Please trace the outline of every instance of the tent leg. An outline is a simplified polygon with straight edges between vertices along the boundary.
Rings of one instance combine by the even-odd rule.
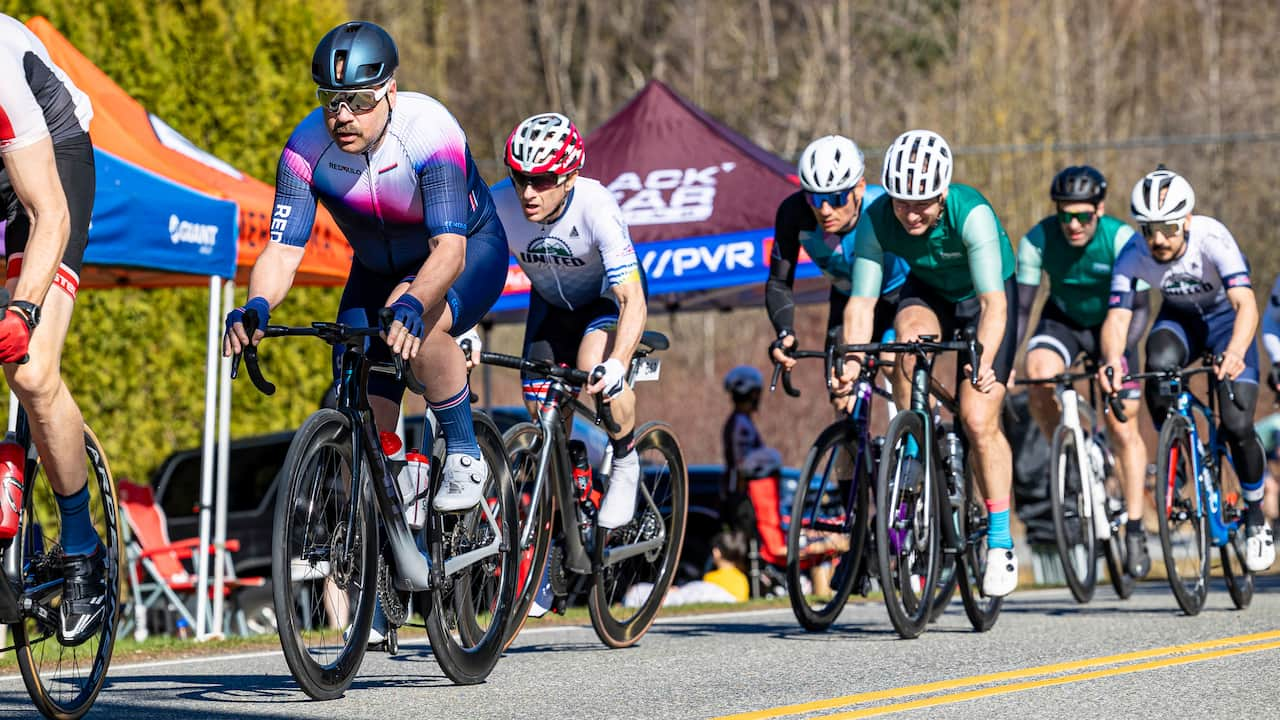
[[[206,632],[206,618],[208,603],[208,573],[211,514],[213,495],[214,439],[217,381],[220,299],[219,278],[211,275],[209,284],[204,432],[203,436],[200,509],[200,542],[197,566],[197,604],[195,616],[195,631],[197,639],[204,639]]]
[[[216,474],[216,497],[214,513],[214,576],[212,633],[220,634],[224,626],[225,601],[224,596],[225,578],[229,561],[226,551],[226,533],[230,435],[229,422],[231,403],[230,357],[221,357],[218,366],[219,389],[218,394],[218,432]],[[222,317],[231,312],[234,300],[234,280],[226,280],[223,288]]]

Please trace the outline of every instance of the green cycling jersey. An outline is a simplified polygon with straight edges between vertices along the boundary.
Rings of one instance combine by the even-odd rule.
[[[1015,259],[1012,246],[991,205],[979,191],[967,185],[951,184],[939,222],[924,236],[913,236],[907,233],[894,213],[890,197],[886,195],[876,199],[865,211],[866,217],[858,223],[856,231],[856,257],[853,275],[853,296],[876,297],[880,295],[884,252],[892,253],[907,261],[914,278],[932,288],[948,301],[957,302],[988,292],[1003,292],[1005,280],[1015,273]]]
[[[1068,316],[1078,321],[1083,328],[1101,325],[1107,313],[1113,265],[1121,251],[1135,234],[1132,228],[1118,219],[1105,215],[1099,217],[1094,235],[1084,247],[1074,247],[1068,242],[1056,214],[1043,219],[1022,238],[1017,250],[1017,282],[1022,285],[1039,286],[1043,271],[1050,279],[1049,300]]]

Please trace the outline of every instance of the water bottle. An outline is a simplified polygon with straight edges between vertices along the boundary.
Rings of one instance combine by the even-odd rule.
[[[417,479],[409,471],[409,466],[403,444],[399,436],[395,432],[381,431],[379,436],[382,449],[389,462],[389,467],[393,474],[394,485],[388,488],[389,493],[400,498],[406,521],[413,523],[413,511],[414,499],[417,494]]]
[[[0,540],[12,539],[16,535],[23,502],[23,475],[25,464],[25,451],[18,443],[9,440],[0,443]]]
[[[430,458],[416,449],[412,449],[404,456],[407,462],[406,466],[399,474],[398,479],[401,490],[406,500],[405,514],[408,525],[414,530],[421,529],[425,523],[428,508],[430,473]]]
[[[958,504],[962,498],[961,493],[964,486],[964,459],[960,441],[958,436],[954,431],[949,429],[944,436],[944,443],[945,461],[947,469],[949,482],[949,494],[953,504]]]

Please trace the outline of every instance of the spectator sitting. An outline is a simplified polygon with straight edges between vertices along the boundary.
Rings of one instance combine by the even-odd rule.
[[[746,540],[742,531],[731,530],[718,533],[712,540],[712,556],[715,568],[704,575],[703,581],[723,588],[738,602],[746,602],[750,596],[750,588],[747,576],[743,570],[746,562]]]

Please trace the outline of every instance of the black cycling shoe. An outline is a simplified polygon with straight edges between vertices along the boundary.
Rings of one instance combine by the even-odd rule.
[[[106,550],[100,542],[93,552],[87,555],[64,555],[63,560],[63,592],[59,608],[60,624],[58,631],[58,641],[65,646],[75,646],[83,643],[98,632],[104,619],[108,604],[106,596]]]
[[[1147,545],[1147,539],[1145,531],[1126,532],[1125,542],[1126,546],[1126,571],[1132,577],[1140,580],[1145,578],[1149,573],[1151,566]]]

